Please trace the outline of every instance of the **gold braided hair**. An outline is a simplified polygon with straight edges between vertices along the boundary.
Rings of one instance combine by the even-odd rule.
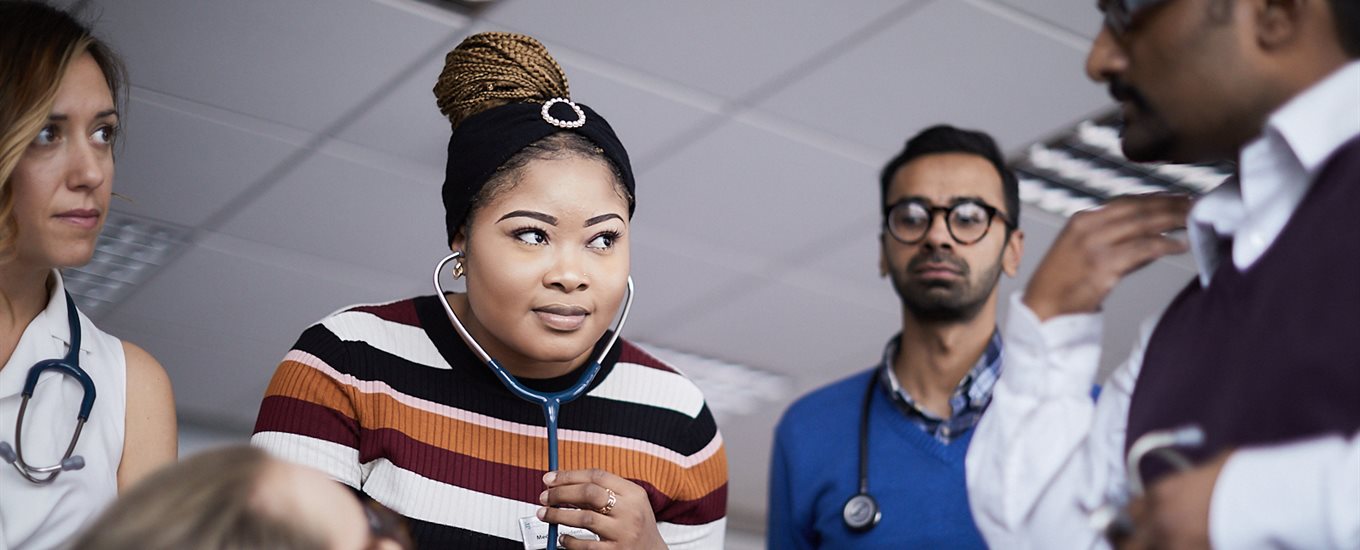
[[[446,55],[444,68],[433,89],[440,111],[448,118],[454,127],[470,116],[488,109],[515,101],[544,101],[557,97],[570,98],[567,78],[561,67],[538,40],[526,35],[503,32],[487,32],[471,35]]]

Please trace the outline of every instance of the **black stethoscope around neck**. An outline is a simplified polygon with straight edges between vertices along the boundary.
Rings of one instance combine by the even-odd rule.
[[[22,398],[15,426],[15,439],[13,448],[6,442],[0,442],[0,458],[9,463],[28,481],[40,485],[52,483],[61,472],[81,469],[86,465],[83,457],[73,454],[84,425],[89,418],[96,395],[95,385],[88,373],[78,364],[81,345],[81,336],[78,313],[70,293],[65,293],[70,339],[69,350],[63,358],[40,361],[29,369],[21,394]],[[82,386],[83,396],[77,419],[77,425],[62,459],[58,464],[42,467],[30,466],[23,457],[22,432],[23,422],[27,406],[34,393],[41,374],[47,370],[54,370],[76,379]]]
[[[860,533],[869,531],[881,521],[882,512],[875,498],[869,493],[868,480],[868,449],[870,406],[878,382],[875,375],[871,373],[863,400],[859,422],[859,430],[857,492],[846,501],[842,510],[842,518],[845,526],[853,532]]]

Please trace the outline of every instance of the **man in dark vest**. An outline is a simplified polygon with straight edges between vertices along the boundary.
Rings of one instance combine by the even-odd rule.
[[[1013,298],[1004,330],[1006,367],[967,456],[968,495],[978,526],[991,545],[1000,548],[1087,548],[1114,545],[1167,548],[1360,548],[1360,320],[1360,1],[1354,0],[1099,0],[1106,21],[1089,53],[1086,71],[1121,103],[1124,117],[1122,149],[1131,160],[1189,162],[1232,160],[1239,164],[1237,176],[1194,203],[1172,196],[1129,197],[1072,217],[1023,292]],[[1120,278],[1164,255],[1183,252],[1188,246],[1165,234],[1184,226],[1200,274],[1151,322],[1131,357],[1106,381],[1096,406],[1087,396],[1100,356],[1100,304]],[[1118,511],[1127,515],[1121,529],[1101,529]]]

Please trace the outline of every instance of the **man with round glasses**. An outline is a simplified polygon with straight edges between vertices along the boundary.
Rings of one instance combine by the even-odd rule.
[[[1354,213],[1360,198],[1360,0],[1098,0],[1106,22],[1091,47],[1086,69],[1091,79],[1107,85],[1123,111],[1122,152],[1133,161],[1237,161],[1237,175],[1192,204],[1185,197],[1151,196],[1122,199],[1073,217],[1006,314],[1007,368],[967,459],[970,502],[988,543],[1000,548],[1090,548],[1114,545],[1144,548],[1360,548],[1360,357],[1355,348],[1360,332],[1360,219]],[[1162,256],[1188,248],[1165,233],[1186,227],[1198,274],[1147,328],[1128,361],[1109,377],[1095,406],[1084,395],[1098,369],[1101,335],[1099,305],[1120,278]]]
[[[777,428],[772,460],[767,538],[769,548],[862,548],[867,547],[986,548],[969,513],[962,464],[975,425],[987,406],[1001,366],[1001,341],[996,329],[997,284],[1002,273],[1016,275],[1023,249],[1023,233],[1018,229],[1019,203],[1017,178],[1005,165],[997,146],[987,134],[941,125],[922,131],[883,169],[880,183],[883,224],[880,236],[880,275],[890,279],[902,303],[902,332],[888,342],[875,366],[804,396],[790,407]]]

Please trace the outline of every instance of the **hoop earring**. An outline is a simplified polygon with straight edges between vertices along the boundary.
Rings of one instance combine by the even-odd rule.
[[[454,279],[458,279],[463,277],[465,273],[465,269],[462,256],[454,260],[454,264],[452,268],[451,273]]]

